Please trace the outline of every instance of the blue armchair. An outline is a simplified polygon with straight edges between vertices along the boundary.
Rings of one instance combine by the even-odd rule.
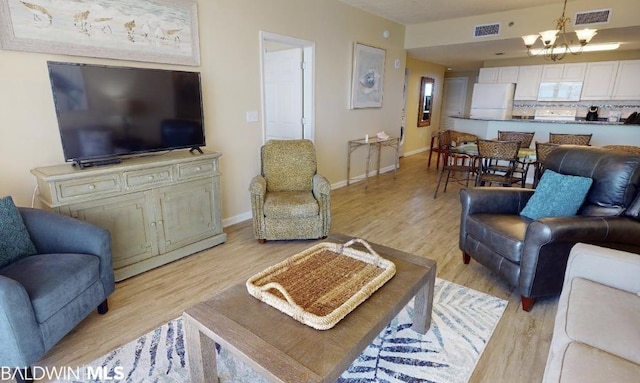
[[[0,268],[0,366],[26,368],[34,364],[64,336],[68,333],[96,307],[101,315],[108,311],[107,298],[115,289],[111,250],[111,238],[108,231],[88,223],[48,211],[29,208],[18,208],[38,254],[23,258]]]

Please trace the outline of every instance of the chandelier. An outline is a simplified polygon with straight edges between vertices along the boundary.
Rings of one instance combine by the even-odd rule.
[[[565,15],[567,0],[564,0],[564,5],[561,17],[555,20],[556,26],[556,30],[551,30],[543,31],[536,35],[521,36],[527,49],[527,54],[532,57],[541,55],[546,59],[554,61],[560,61],[568,52],[574,55],[579,55],[583,49],[597,33],[597,29],[584,29],[575,31],[580,45],[571,46],[565,29],[567,24],[572,20]],[[538,50],[531,49],[539,36],[543,44],[543,48]]]

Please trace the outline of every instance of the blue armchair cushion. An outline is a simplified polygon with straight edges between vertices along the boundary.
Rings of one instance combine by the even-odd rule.
[[[566,175],[557,173],[546,168],[533,195],[519,214],[534,220],[545,217],[575,216],[584,201],[593,181],[591,178],[578,176]]]
[[[96,256],[84,254],[62,253],[60,254],[40,254],[24,258],[9,265],[1,270],[0,274],[18,282],[22,285],[30,297],[37,323],[43,323],[69,303],[84,292],[100,278],[100,259]]]
[[[0,198],[0,268],[17,260],[24,257],[36,254],[37,251],[30,237],[19,211],[12,200],[11,196]]]

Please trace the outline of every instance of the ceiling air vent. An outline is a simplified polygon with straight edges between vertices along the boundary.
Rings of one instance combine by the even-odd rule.
[[[494,23],[496,24],[477,25],[475,26],[474,31],[474,37],[496,36],[499,35],[500,27],[500,23]]]
[[[574,26],[585,26],[589,25],[594,24],[608,23],[611,15],[612,9],[603,9],[597,10],[576,13]]]

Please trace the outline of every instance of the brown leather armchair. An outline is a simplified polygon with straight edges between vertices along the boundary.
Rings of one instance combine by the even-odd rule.
[[[638,253],[640,252],[640,155],[617,153],[603,149],[583,146],[560,146],[549,155],[543,167],[559,173],[593,178],[593,183],[577,215],[569,217],[550,217],[534,220],[518,215],[536,190],[516,188],[481,188],[461,189],[460,196],[462,207],[459,243],[465,264],[472,258],[490,269],[521,292],[523,310],[528,311],[532,308],[535,298],[560,293],[569,253],[574,244],[581,242]]]

